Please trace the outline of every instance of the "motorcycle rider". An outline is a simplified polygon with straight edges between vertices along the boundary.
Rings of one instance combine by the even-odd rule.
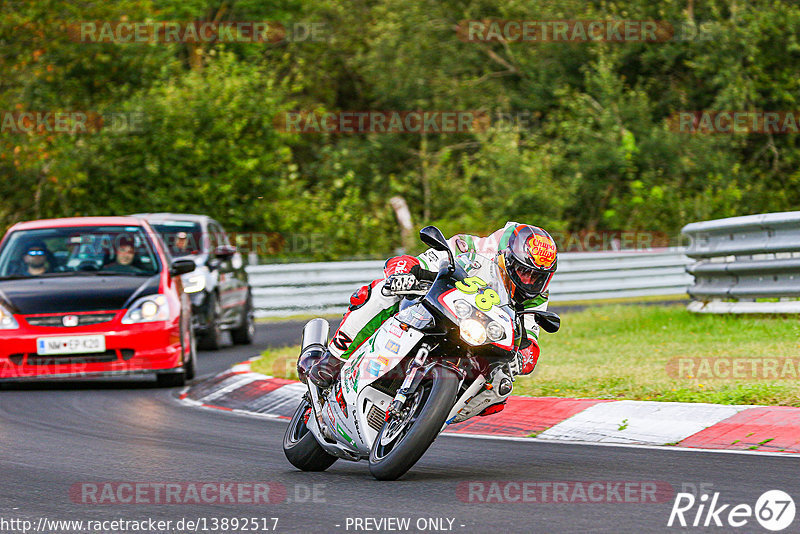
[[[298,373],[303,382],[307,378],[320,387],[325,388],[333,384],[345,360],[390,317],[397,313],[401,297],[394,295],[394,290],[412,287],[416,280],[435,277],[441,261],[447,259],[446,252],[429,249],[416,257],[405,255],[388,259],[384,268],[384,278],[376,280],[358,289],[350,298],[350,305],[324,354],[319,350],[304,354],[298,363]],[[486,237],[456,235],[447,241],[454,254],[470,263],[489,257],[497,267],[503,282],[517,310],[546,310],[549,296],[548,285],[557,267],[557,250],[554,240],[544,229],[530,225],[508,222],[503,228]],[[539,329],[531,314],[523,317],[528,339],[533,343],[520,351],[520,360],[517,371],[523,375],[532,373],[539,357],[538,335]],[[502,402],[491,411],[482,415],[502,410],[504,406]]]

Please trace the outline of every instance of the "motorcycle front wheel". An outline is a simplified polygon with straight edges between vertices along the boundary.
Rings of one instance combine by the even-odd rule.
[[[403,475],[417,462],[430,446],[438,435],[448,415],[454,404],[459,385],[459,380],[454,372],[436,365],[420,384],[414,394],[408,398],[399,417],[393,417],[384,424],[372,447],[369,459],[370,471],[377,480],[395,480]]]
[[[293,416],[284,436],[283,447],[285,455],[291,464],[303,471],[324,471],[334,463],[338,458],[326,452],[319,444],[314,436],[307,427],[308,418],[313,416],[312,408],[305,396]]]

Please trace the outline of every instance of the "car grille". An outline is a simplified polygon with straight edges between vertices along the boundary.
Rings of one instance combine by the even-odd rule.
[[[373,405],[370,409],[367,416],[367,422],[369,426],[373,429],[378,432],[382,429],[385,421],[386,412],[382,410],[375,405]]]
[[[70,314],[66,314],[47,316],[29,317],[25,320],[32,326],[49,327],[64,327],[63,318],[68,315],[74,315],[78,320],[77,326],[81,326],[94,325],[109,322],[114,319],[117,313],[97,313],[95,314],[84,314],[80,315]]]

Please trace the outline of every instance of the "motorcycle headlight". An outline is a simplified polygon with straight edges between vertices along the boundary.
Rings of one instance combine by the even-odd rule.
[[[163,295],[160,294],[156,295],[152,295],[138,299],[130,308],[121,321],[124,324],[129,324],[144,323],[160,321],[165,321],[169,319],[169,308],[167,298]]]
[[[11,330],[20,328],[18,324],[12,313],[6,308],[0,304],[0,330]]]
[[[465,319],[471,316],[473,311],[473,307],[467,301],[459,299],[454,301],[453,305],[456,316],[461,319]]]
[[[503,327],[498,323],[493,321],[486,327],[488,338],[492,341],[498,341],[502,340],[505,336],[505,331]]]
[[[182,280],[184,291],[186,294],[196,293],[204,290],[206,286],[206,270],[203,268],[182,276]]]
[[[473,319],[468,319],[460,322],[460,334],[462,339],[468,343],[475,346],[483,344],[486,340],[487,336],[487,330],[481,323]]]

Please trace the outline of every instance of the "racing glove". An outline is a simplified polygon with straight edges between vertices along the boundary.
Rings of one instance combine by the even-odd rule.
[[[404,255],[392,258],[391,258],[386,261],[384,268],[384,275],[386,279],[393,275],[400,274],[406,274],[411,273],[414,268],[417,267],[415,274],[418,273],[420,263],[417,258],[409,255]]]
[[[519,350],[518,355],[520,375],[525,375],[530,374],[534,370],[538,360],[540,352],[538,344],[535,340],[531,339],[532,343],[524,349]]]
[[[420,268],[420,263],[418,259],[412,256],[404,255],[388,259],[384,268],[384,273],[386,280],[382,291],[384,295],[394,294],[398,292],[406,292],[416,289],[418,285],[418,276]]]
[[[389,292],[392,293],[404,292],[413,290],[417,288],[418,282],[417,277],[411,273],[405,274],[395,274],[388,277],[384,285],[384,289]]]
[[[420,280],[432,281],[436,278],[436,273],[427,271],[421,267],[419,260],[415,257],[407,255],[403,255],[387,260],[384,269],[384,273],[386,281],[382,289],[382,293],[387,296],[399,292],[407,292],[420,290]]]

